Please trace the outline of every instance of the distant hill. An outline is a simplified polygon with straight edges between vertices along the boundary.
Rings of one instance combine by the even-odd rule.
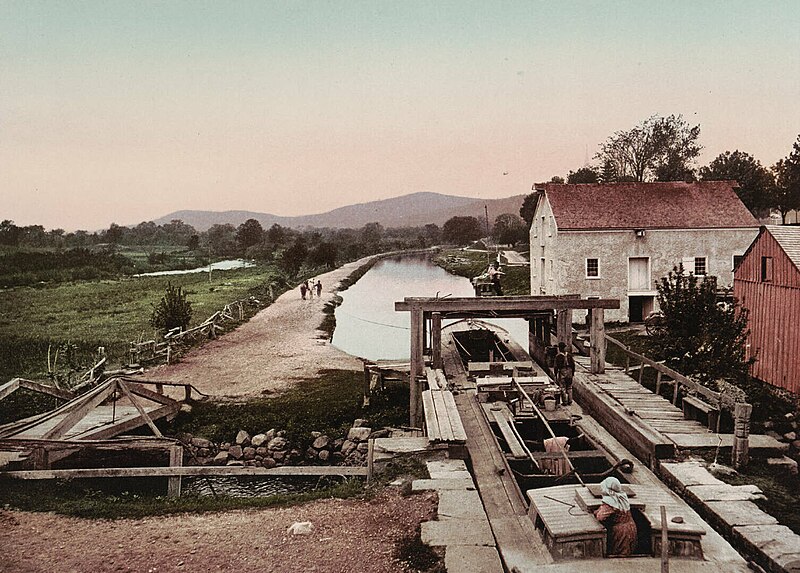
[[[265,229],[276,223],[282,226],[294,228],[312,227],[323,228],[359,228],[368,223],[377,222],[386,227],[420,226],[431,223],[441,225],[453,216],[475,216],[482,220],[484,216],[484,205],[488,207],[490,222],[501,213],[518,213],[525,196],[520,195],[502,199],[485,200],[426,192],[420,192],[394,198],[346,206],[324,213],[292,217],[286,217],[263,213],[236,210],[219,212],[192,210],[175,211],[153,221],[160,225],[177,218],[203,232],[215,224],[230,224],[237,226],[250,218],[258,220]]]

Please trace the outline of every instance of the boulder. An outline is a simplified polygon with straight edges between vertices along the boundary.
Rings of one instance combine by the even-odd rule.
[[[330,452],[327,450],[323,450],[319,451],[318,456],[319,460],[323,462],[327,462],[330,456]]]
[[[364,442],[362,442],[357,445],[357,451],[361,453],[367,453],[369,447],[368,443]]]
[[[288,449],[288,441],[283,437],[276,437],[269,441],[267,448],[271,451],[278,451],[278,450],[282,451]]]
[[[298,450],[294,449],[288,453],[287,460],[290,463],[295,464],[300,461],[302,457],[301,453]]]
[[[273,458],[267,457],[263,459],[262,463],[263,467],[268,468],[273,468],[277,466],[279,464]]]
[[[273,429],[271,429],[265,433],[266,441],[267,442],[271,441],[276,435],[276,431],[273,427]]]
[[[238,460],[238,459],[242,458],[243,454],[243,452],[242,447],[238,445],[233,445],[235,446],[231,446],[228,450],[229,455],[233,458]]]
[[[205,448],[209,449],[213,447],[212,441],[202,438],[198,437],[191,438],[191,445],[197,448]]]
[[[316,439],[322,436],[322,433],[317,431],[312,431],[311,434],[312,438]]]
[[[306,450],[305,455],[306,459],[310,460],[314,460],[317,459],[317,451],[310,447]]]
[[[791,442],[792,442],[797,439],[797,435],[796,432],[792,431],[788,432],[783,435],[784,440]]]
[[[784,417],[785,419],[790,422],[794,420],[796,416],[795,417],[795,413],[791,412],[789,412],[784,415]]]
[[[239,460],[229,460],[226,465],[229,466],[244,466],[245,464],[243,461]]]
[[[249,433],[241,429],[236,435],[235,442],[237,445],[246,446],[250,444],[250,437]]]
[[[181,403],[180,410],[181,413],[187,414],[191,414],[193,408],[192,405],[184,402],[185,403]]]
[[[212,460],[212,464],[217,465],[226,465],[229,459],[229,455],[228,451],[220,451]]]
[[[365,419],[356,419],[352,427],[354,428],[361,427],[365,427],[369,420]]]
[[[286,452],[281,450],[277,450],[279,451],[272,452],[272,456],[271,456],[275,461],[280,462],[284,461],[286,457]]]
[[[260,433],[262,434],[257,434],[251,438],[251,445],[257,448],[263,445],[268,442],[266,434]]]
[[[265,446],[261,446],[256,448],[256,454],[263,457],[268,455],[269,450]]]
[[[318,450],[326,449],[330,443],[330,438],[325,435],[320,435],[313,441],[312,447]]]
[[[374,439],[390,437],[391,433],[391,430],[387,429],[380,429],[382,430],[377,430],[372,432],[369,436],[369,439]]]
[[[350,440],[346,440],[342,445],[341,449],[341,453],[345,456],[349,454],[356,448],[356,444]]]
[[[231,446],[232,444],[228,442],[222,442],[224,443],[220,444],[220,450],[228,450]]]
[[[286,435],[287,434],[285,430],[281,430],[277,432],[276,432],[275,436],[278,437],[285,437]]]
[[[772,429],[774,426],[774,422],[771,420],[765,420],[763,424],[764,429],[767,430]]]
[[[344,439],[340,438],[337,439],[333,441],[332,449],[337,450],[341,450],[342,447],[345,441]]]
[[[197,451],[197,456],[200,457],[206,457],[210,456],[211,452],[212,451],[208,448],[199,448]]]
[[[800,440],[794,440],[791,445],[796,451],[800,452]]]
[[[244,448],[243,449],[243,458],[246,460],[251,460],[255,459],[256,453],[256,449],[252,447],[246,447]]]
[[[371,428],[365,427],[353,427],[348,431],[347,439],[353,442],[360,442],[368,439],[372,432]]]

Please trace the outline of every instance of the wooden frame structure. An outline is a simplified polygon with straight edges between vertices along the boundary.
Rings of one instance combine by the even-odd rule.
[[[424,371],[426,350],[433,368],[442,368],[441,337],[442,321],[446,319],[485,318],[523,318],[529,321],[529,335],[543,340],[548,337],[552,314],[557,313],[556,323],[558,340],[571,341],[572,310],[577,309],[590,310],[592,317],[590,331],[592,373],[604,373],[605,360],[604,309],[619,309],[620,303],[618,299],[582,299],[577,295],[562,295],[557,296],[512,296],[475,298],[471,297],[437,298],[407,297],[395,304],[395,311],[411,312],[410,371],[410,426],[421,428],[424,420],[422,401],[422,381]]]

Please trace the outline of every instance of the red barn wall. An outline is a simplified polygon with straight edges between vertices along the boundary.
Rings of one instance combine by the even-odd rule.
[[[735,271],[734,280],[734,295],[749,312],[749,321],[748,356],[753,356],[757,359],[752,369],[752,375],[761,380],[796,393],[800,393],[800,272],[767,230],[760,234]],[[761,261],[763,256],[772,257],[772,282],[761,282]]]

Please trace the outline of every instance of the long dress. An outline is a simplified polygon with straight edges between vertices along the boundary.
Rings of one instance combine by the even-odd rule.
[[[637,528],[630,511],[623,511],[612,507],[603,503],[595,513],[596,518],[608,528],[608,556],[630,556],[636,547],[637,539]]]

